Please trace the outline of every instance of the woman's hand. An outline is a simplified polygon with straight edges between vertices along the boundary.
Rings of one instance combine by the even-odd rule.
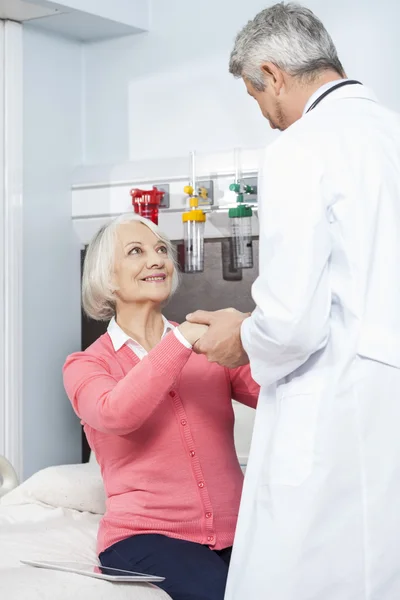
[[[208,331],[208,325],[202,325],[194,323],[190,323],[186,321],[186,322],[182,323],[178,328],[180,332],[187,341],[193,346],[194,346],[199,339]]]

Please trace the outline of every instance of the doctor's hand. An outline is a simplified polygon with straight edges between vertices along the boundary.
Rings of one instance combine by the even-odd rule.
[[[215,362],[225,367],[234,368],[247,364],[249,361],[248,357],[242,346],[240,334],[241,325],[246,318],[250,317],[250,313],[243,313],[232,308],[212,312],[202,311],[197,311],[191,314],[187,315],[187,321],[210,326],[208,330],[196,343],[193,348],[196,353],[205,355],[210,362]]]

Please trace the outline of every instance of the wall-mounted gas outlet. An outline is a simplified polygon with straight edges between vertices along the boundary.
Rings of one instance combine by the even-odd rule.
[[[255,193],[249,194],[244,194],[244,201],[250,203],[257,202],[258,188],[258,181],[257,177],[242,177],[241,182],[244,186],[248,186],[252,188],[254,192]]]

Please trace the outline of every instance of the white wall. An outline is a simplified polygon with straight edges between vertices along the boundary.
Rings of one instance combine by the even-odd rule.
[[[28,476],[39,469],[52,464],[79,462],[81,458],[81,442],[79,422],[74,415],[63,390],[61,369],[67,355],[80,347],[80,245],[73,231],[71,216],[71,172],[81,159],[81,48],[78,44],[24,27],[24,189],[23,193],[24,227],[23,301],[24,311],[23,345],[24,349],[23,404],[24,477]]]
[[[87,163],[112,163],[149,157],[180,156],[193,149],[203,152],[223,150],[236,146],[257,147],[273,139],[274,135],[261,117],[253,100],[246,95],[242,82],[234,80],[227,72],[229,56],[237,31],[260,10],[270,4],[264,0],[248,0],[244,2],[205,0],[200,2],[153,0],[151,33],[91,45],[85,49],[86,77],[86,149],[84,158]],[[336,42],[340,56],[350,76],[358,78],[375,89],[383,102],[400,110],[400,82],[396,74],[398,70],[400,3],[396,0],[360,0],[327,2],[323,0],[310,0],[305,3],[321,17]]]
[[[265,0],[252,0],[246,3],[227,0],[204,0],[200,2],[152,0],[151,32],[87,47],[85,52],[86,72],[86,163],[125,161],[156,156],[179,156],[193,148],[204,152],[228,149],[238,144],[255,147],[263,143],[268,132],[267,125],[261,121],[255,106],[249,102],[240,84],[227,73],[227,64],[232,38],[237,30],[254,12],[263,7]]]

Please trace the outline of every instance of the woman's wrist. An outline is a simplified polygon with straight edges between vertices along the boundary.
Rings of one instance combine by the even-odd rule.
[[[175,337],[177,338],[180,343],[189,349],[192,349],[193,345],[194,344],[190,343],[182,333],[179,328],[180,327],[176,327],[173,332],[174,332]]]
[[[178,331],[187,342],[192,346],[194,342],[193,338],[192,340],[193,335],[191,335],[191,328],[189,323],[185,322],[178,326]],[[192,332],[193,334],[193,329]]]
[[[192,346],[202,337],[209,327],[202,325],[187,322],[185,322],[178,326],[178,330],[181,334],[187,341]]]

